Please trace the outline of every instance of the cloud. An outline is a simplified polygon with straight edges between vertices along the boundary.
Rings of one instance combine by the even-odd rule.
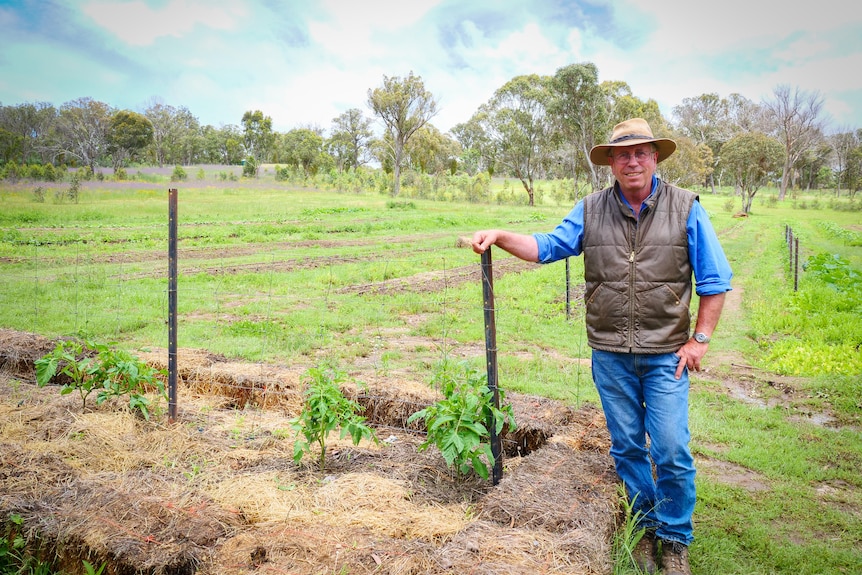
[[[723,97],[735,92],[755,101],[768,97],[780,82],[824,93],[827,109],[838,121],[862,126],[862,37],[862,10],[843,8],[843,0],[822,0],[811,10],[781,9],[748,0],[726,0],[720,4],[705,5],[679,0],[537,0],[528,4],[518,0],[322,0],[314,3],[301,0],[54,0],[19,2],[0,0],[0,32],[5,42],[0,58],[0,101],[7,104],[36,99],[59,104],[86,95],[118,107],[133,109],[148,97],[157,96],[170,105],[185,106],[205,124],[238,123],[245,110],[261,109],[280,131],[310,124],[328,128],[332,118],[352,107],[367,113],[367,90],[381,85],[383,76],[403,76],[413,71],[438,100],[440,112],[433,122],[443,132],[466,120],[506,82],[521,74],[550,75],[565,64],[591,62],[598,67],[601,81],[624,81],[640,99],[655,99],[667,116],[683,99],[714,91]]]
[[[150,46],[158,38],[168,36],[180,38],[186,35],[199,25],[219,30],[230,30],[237,26],[237,21],[247,17],[247,11],[243,2],[236,1],[194,0],[172,0],[160,7],[155,8],[140,0],[130,2],[98,1],[87,2],[81,6],[81,12],[122,42],[132,46]]]

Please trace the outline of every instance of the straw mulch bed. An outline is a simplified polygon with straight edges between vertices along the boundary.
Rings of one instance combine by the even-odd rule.
[[[369,573],[390,574],[593,574],[610,572],[610,544],[617,512],[617,480],[608,453],[609,442],[600,410],[589,406],[576,410],[543,398],[508,395],[521,429],[504,437],[507,454],[503,479],[497,486],[477,478],[454,477],[435,448],[417,452],[422,436],[402,425],[411,412],[435,399],[434,392],[416,381],[378,381],[365,390],[346,389],[363,404],[382,442],[354,445],[330,435],[324,473],[309,459],[298,465],[292,460],[293,436],[287,421],[299,410],[299,371],[284,367],[234,363],[199,351],[180,352],[179,420],[171,424],[162,413],[148,423],[114,402],[96,406],[92,398],[84,411],[77,395],[59,396],[57,387],[36,388],[31,363],[53,347],[53,343],[29,334],[0,330],[0,519],[19,516],[32,550],[54,558],[67,574],[82,573],[81,560],[107,564],[106,574],[204,575]],[[166,362],[166,353],[156,352],[145,358],[156,366]]]

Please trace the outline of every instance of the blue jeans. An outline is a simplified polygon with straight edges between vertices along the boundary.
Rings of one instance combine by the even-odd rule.
[[[619,476],[625,484],[629,500],[634,502],[633,512],[641,511],[640,527],[653,530],[659,538],[689,545],[693,539],[692,516],[695,504],[695,471],[693,458],[689,449],[688,406],[689,382],[687,369],[679,380],[674,377],[680,357],[673,353],[656,355],[615,353],[592,350],[592,373],[602,404],[611,438],[611,453]],[[652,469],[652,461],[656,469],[655,480]]]

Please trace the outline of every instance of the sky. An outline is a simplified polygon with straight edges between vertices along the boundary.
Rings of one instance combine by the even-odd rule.
[[[862,6],[850,0],[817,0],[813,2],[738,0],[705,3],[688,0],[115,0],[0,0],[0,104],[47,102],[57,106],[86,96],[116,108],[142,112],[154,102],[188,109],[205,126],[240,125],[244,111],[262,110],[278,132],[306,126],[330,130],[334,118],[354,107],[371,117],[367,91],[382,86],[384,77],[419,76],[438,102],[439,113],[430,122],[443,132],[466,120],[510,79],[523,74],[551,75],[567,64],[591,62],[598,67],[600,81],[626,81],[636,98],[656,100],[667,119],[682,100],[713,92],[724,98],[735,92],[757,103],[770,98],[779,84],[822,97],[832,132],[862,128]]]

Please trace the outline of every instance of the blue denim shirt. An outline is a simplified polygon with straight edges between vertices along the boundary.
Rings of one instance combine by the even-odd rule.
[[[720,294],[731,290],[732,271],[706,212],[697,200],[693,205],[687,221],[687,230],[689,257],[695,277],[695,290],[699,296]],[[552,232],[532,234],[538,245],[538,254],[540,263],[550,263],[571,256],[581,255],[584,226],[584,208],[582,199]],[[655,192],[659,179],[653,175],[651,194]],[[621,195],[623,201],[629,205],[626,199]]]

